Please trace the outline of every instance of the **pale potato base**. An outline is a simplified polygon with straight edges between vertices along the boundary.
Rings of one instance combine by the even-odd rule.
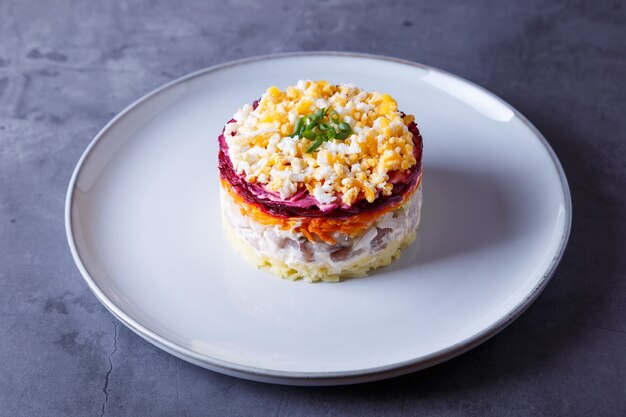
[[[361,277],[366,275],[371,270],[388,265],[400,257],[402,250],[413,242],[416,236],[416,230],[408,234],[403,240],[391,242],[385,249],[373,255],[364,258],[360,258],[347,265],[344,272],[334,273],[329,272],[327,266],[313,263],[293,263],[288,265],[280,259],[263,256],[249,244],[238,236],[223,215],[222,224],[227,237],[235,249],[248,263],[286,279],[293,280],[303,279],[309,282],[323,281],[330,282],[338,282],[342,278]]]
[[[226,193],[222,193],[222,222],[225,233],[235,249],[251,264],[284,278],[292,280],[303,279],[310,282],[322,281],[336,282],[343,278],[365,276],[371,270],[385,266],[389,264],[400,256],[402,250],[414,241],[421,216],[421,185],[411,198],[402,206],[386,215],[387,221],[396,213],[400,213],[400,219],[403,227],[398,227],[382,249],[358,255],[340,262],[333,262],[326,256],[316,256],[315,261],[305,261],[298,256],[294,256],[294,249],[290,249],[290,253],[276,249],[268,250],[268,242],[265,236],[269,227],[260,225],[248,217],[238,214],[238,209],[231,198]],[[386,220],[381,218],[370,228],[375,232]],[[302,237],[283,230],[278,233],[302,239]],[[257,246],[264,243],[263,250],[253,246],[252,242]],[[318,247],[327,245],[322,242],[314,244]],[[233,226],[233,221],[238,222],[239,228]],[[241,227],[241,221],[246,222],[246,227]],[[255,239],[250,243],[249,239]]]

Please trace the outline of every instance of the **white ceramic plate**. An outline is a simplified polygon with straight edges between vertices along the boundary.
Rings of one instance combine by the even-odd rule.
[[[127,107],[98,134],[79,161],[69,187],[66,210],[67,235],[74,259],[92,291],[117,318],[150,342],[183,359],[213,370],[249,379],[287,384],[324,385],[363,382],[407,373],[447,360],[481,343],[505,327],[533,301],[547,283],[563,252],[570,231],[571,210],[568,186],[560,164],[544,138],[524,117],[496,96],[459,77],[426,66],[390,58],[342,53],[308,53],[267,56],[215,66],[172,82]],[[245,264],[231,248],[220,230],[216,137],[237,108],[256,99],[271,85],[285,87],[301,79],[325,79],[333,83],[350,82],[366,89],[387,92],[396,98],[401,110],[415,115],[424,139],[424,201],[422,223],[417,242],[405,250],[400,260],[368,277],[337,283],[287,282]]]

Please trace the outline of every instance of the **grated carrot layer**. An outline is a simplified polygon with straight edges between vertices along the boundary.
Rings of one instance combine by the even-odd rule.
[[[399,207],[418,189],[421,182],[421,174],[415,187],[404,195],[402,200],[397,203],[382,208],[376,211],[362,213],[343,218],[310,217],[296,217],[288,218],[273,216],[262,209],[260,205],[247,203],[233,188],[227,180],[221,179],[222,187],[229,193],[241,210],[241,214],[250,217],[260,224],[267,226],[277,226],[284,230],[290,230],[301,233],[310,241],[314,242],[318,239],[329,244],[336,244],[333,235],[337,232],[353,237],[357,237],[370,227],[375,222],[386,213]]]

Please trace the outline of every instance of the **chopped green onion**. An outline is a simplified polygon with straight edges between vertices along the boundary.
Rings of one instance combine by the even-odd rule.
[[[305,152],[310,153],[316,150],[324,141],[325,140],[321,137],[318,137],[311,145],[307,150],[307,151]]]
[[[290,137],[299,136],[302,134],[302,130],[304,126],[304,117],[300,117],[296,122],[294,129],[294,133],[291,135],[289,135]]]
[[[323,143],[334,139],[343,140],[350,136],[353,132],[349,123],[343,122],[339,113],[334,110],[328,113],[329,108],[320,108],[312,114],[298,118],[295,124],[293,133],[288,136],[292,137],[296,136],[313,141],[306,152],[311,153],[320,147]],[[328,121],[323,120],[328,114]]]
[[[317,121],[321,120],[324,116],[326,112],[326,108],[321,108],[314,113],[314,117]]]

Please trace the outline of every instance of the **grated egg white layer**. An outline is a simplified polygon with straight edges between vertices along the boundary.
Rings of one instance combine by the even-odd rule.
[[[244,176],[247,182],[263,184],[268,190],[279,193],[282,199],[286,199],[305,187],[320,204],[331,204],[339,198],[343,204],[350,205],[363,198],[372,203],[380,195],[389,196],[394,188],[389,175],[396,171],[406,172],[416,164],[413,152],[413,136],[406,125],[415,119],[398,111],[396,102],[391,96],[374,91],[366,92],[351,84],[331,85],[325,81],[301,81],[284,91],[272,86],[263,94],[256,109],[246,104],[233,115],[233,121],[227,124],[224,131],[230,158],[237,173]],[[330,108],[339,115],[342,122],[349,123],[354,133],[344,140],[331,140],[324,142],[316,151],[307,152],[312,143],[308,138],[290,137],[298,118],[311,114],[322,108]]]

